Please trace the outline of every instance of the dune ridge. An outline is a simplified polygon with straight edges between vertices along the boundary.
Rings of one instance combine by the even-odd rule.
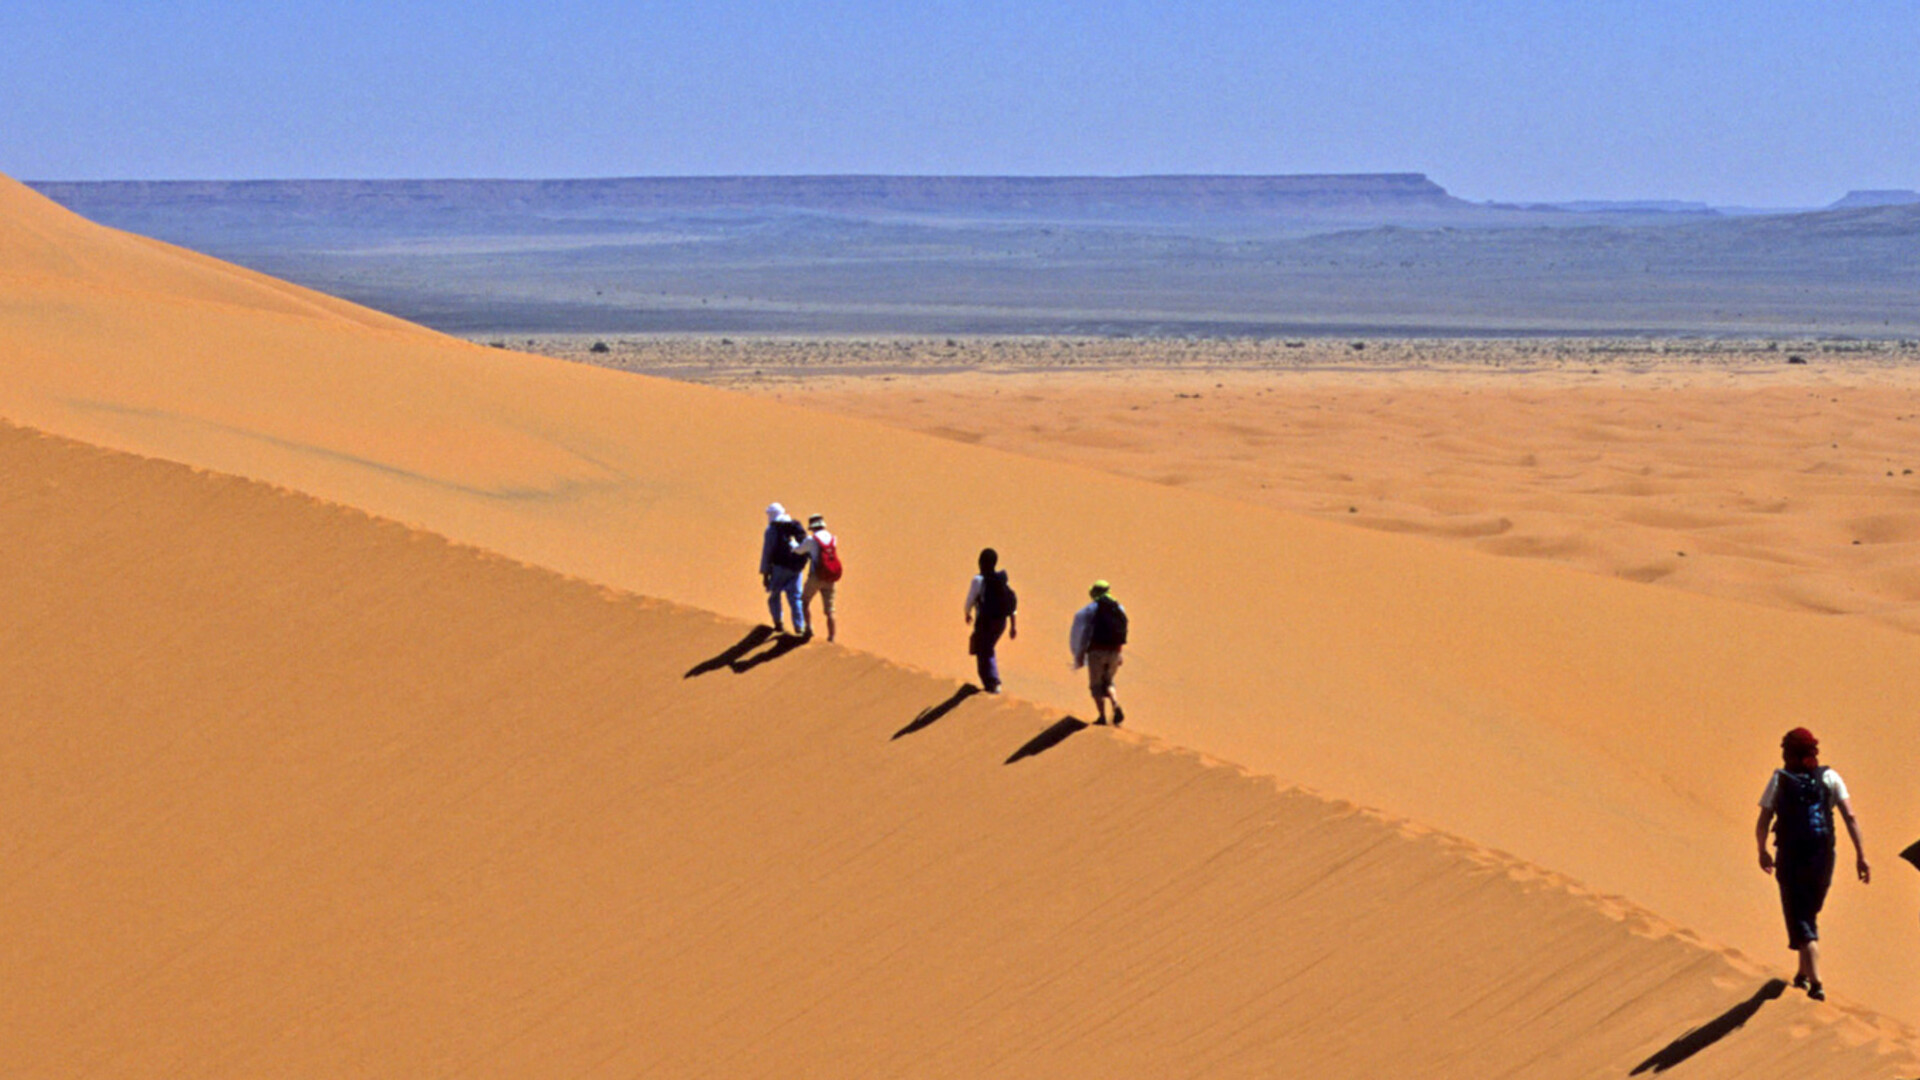
[[[0,849],[12,867],[0,916],[14,1006],[0,1016],[10,1067],[20,1076],[540,1075],[1207,1076],[1612,1076],[1685,1064],[1697,1076],[1895,1077],[1920,1069],[1909,1031],[1869,1012],[1769,996],[1761,969],[1637,908],[1478,845],[1275,783],[1132,732],[1088,729],[1012,765],[1003,759],[1060,717],[1028,703],[971,697],[921,729],[895,738],[900,723],[955,691],[956,683],[825,644],[688,678],[698,660],[730,654],[747,624],[583,582],[259,483],[0,426],[0,526],[10,538],[0,711],[10,719]]]
[[[587,580],[750,620],[764,613],[755,572],[761,506],[778,497],[800,512],[824,510],[844,539],[843,641],[949,678],[968,673],[959,604],[979,546],[999,546],[1022,592],[1022,638],[1004,654],[1012,690],[1056,710],[1080,708],[1086,691],[1063,657],[1067,622],[1093,576],[1112,579],[1137,620],[1123,686],[1133,725],[1169,740],[1504,851],[1633,902],[1753,957],[1785,957],[1770,883],[1751,863],[1752,808],[1781,730],[1812,720],[1853,785],[1882,878],[1870,888],[1839,882],[1827,915],[1826,958],[1835,992],[1908,1022],[1920,1017],[1914,885],[1892,860],[1920,809],[1905,763],[1920,759],[1920,644],[1910,635],[1593,578],[1573,571],[1333,525],[1239,502],[797,409],[785,404],[470,345],[432,334],[284,311],[271,296],[253,310],[201,303],[197,293],[143,290],[134,266],[111,296],[77,288],[8,248],[0,261],[14,270],[1,338],[0,417],[80,441],[273,482]],[[58,221],[75,259],[128,243],[16,189],[7,204],[28,220]]]

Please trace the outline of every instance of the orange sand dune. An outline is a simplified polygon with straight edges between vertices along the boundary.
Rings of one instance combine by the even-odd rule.
[[[149,290],[131,269],[103,285],[75,281],[10,246],[1,340],[0,417],[90,442],[272,481],[585,579],[745,618],[762,611],[754,568],[763,504],[778,497],[799,511],[825,510],[845,540],[844,642],[947,677],[966,673],[959,602],[978,547],[998,545],[1023,595],[1022,639],[1005,651],[1012,690],[1041,704],[1078,708],[1084,694],[1064,660],[1066,623],[1093,576],[1113,579],[1137,626],[1122,684],[1135,725],[1172,741],[1513,853],[1776,964],[1786,959],[1769,881],[1752,865],[1752,808],[1784,728],[1811,721],[1852,783],[1882,877],[1870,889],[1840,881],[1829,909],[1826,959],[1837,996],[1920,1021],[1918,889],[1891,856],[1920,826],[1920,793],[1910,779],[1920,745],[1920,641],[1908,634],[1612,581],[1537,562],[1500,559],[1418,538],[1364,532],[1207,495],[812,413],[769,401],[492,350],[341,313],[284,310],[278,293],[247,307],[223,302],[232,279],[210,268],[204,295],[177,281]],[[127,242],[13,188],[3,207],[93,266]],[[264,694],[261,672],[235,694]]]
[[[1010,765],[1004,762],[1056,718],[1032,705],[976,697],[896,737],[956,685],[825,644],[770,658],[765,647],[690,679],[684,672],[730,650],[746,625],[598,588],[261,485],[0,428],[0,597],[6,598],[0,713],[8,718],[0,842],[9,871],[0,927],[9,957],[0,1039],[11,1076],[1322,1076],[1614,1077],[1685,1063],[1686,1076],[1898,1077],[1920,1063],[1888,1024],[1768,990],[1759,971],[1635,910],[1483,849],[1265,782],[1133,734],[1090,729]]]
[[[910,375],[741,381],[741,385],[794,402],[1018,453],[1074,463],[1367,527],[1444,538],[1495,554],[1549,559],[1607,575],[1797,610],[1861,617],[1920,632],[1920,372],[1821,356],[1818,365],[1726,360],[1704,365],[1681,358],[1627,370],[1592,370],[1585,354],[1572,353],[1515,371],[1488,365],[1479,370],[1247,371],[1168,370]],[[1138,358],[1150,361],[1158,347],[1141,343]],[[1489,342],[1482,350],[1496,358],[1507,347]]]

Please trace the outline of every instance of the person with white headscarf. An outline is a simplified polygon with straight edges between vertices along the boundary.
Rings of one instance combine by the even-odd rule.
[[[770,614],[775,632],[784,633],[781,598],[785,597],[791,613],[795,635],[807,636],[808,628],[803,602],[801,572],[807,567],[808,557],[799,551],[799,546],[805,539],[805,532],[788,514],[782,504],[774,501],[766,510],[768,523],[763,536],[760,570],[763,586],[767,591]]]

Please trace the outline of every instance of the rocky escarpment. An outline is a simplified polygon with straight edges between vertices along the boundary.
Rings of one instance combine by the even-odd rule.
[[[1877,189],[1875,190],[1853,190],[1827,208],[1830,209],[1848,209],[1900,205],[1920,204],[1920,191],[1905,189]]]
[[[802,176],[656,177],[568,180],[318,180],[49,182],[31,186],[86,216],[107,219],[137,211],[215,209],[228,214],[255,211],[299,212],[318,216],[416,214],[440,212],[585,212],[613,210],[790,209],[841,212],[976,213],[1065,217],[1200,214],[1278,216],[1353,212],[1471,212],[1477,209],[1419,173],[1267,176],[1017,177],[967,176]]]

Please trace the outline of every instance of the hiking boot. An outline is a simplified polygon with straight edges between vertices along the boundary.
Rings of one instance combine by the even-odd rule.
[[[1804,974],[1797,974],[1792,982],[1792,987],[1799,989],[1807,989],[1809,986],[1809,978]]]
[[[1116,702],[1113,707],[1112,718],[1112,725],[1116,727],[1120,726],[1124,721],[1125,715],[1123,710],[1120,705]]]
[[[1814,1000],[1821,1001],[1827,1000],[1822,983],[1815,981],[1811,981],[1807,987],[1807,995]]]

